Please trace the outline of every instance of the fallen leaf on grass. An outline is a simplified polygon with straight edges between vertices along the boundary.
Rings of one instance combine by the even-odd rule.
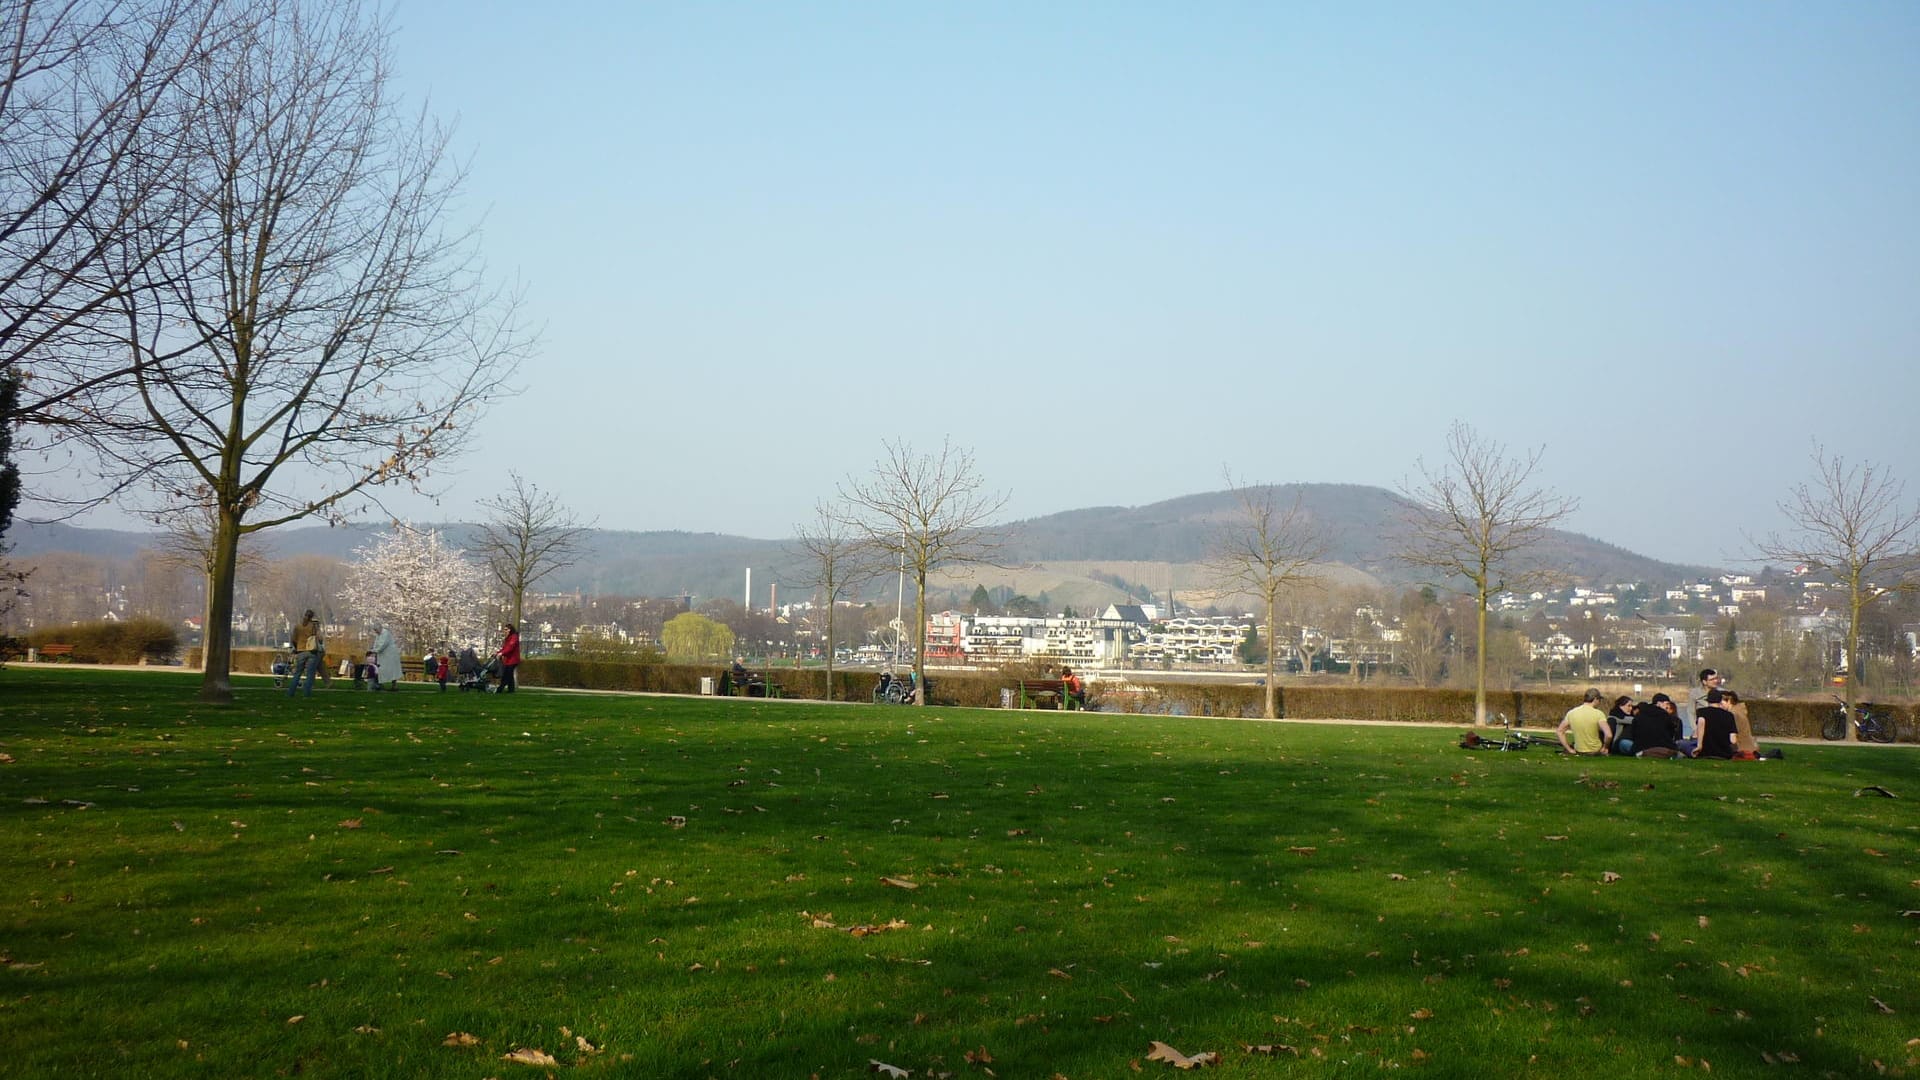
[[[687,820],[684,816],[678,815],[673,815],[664,820],[673,828],[682,828],[686,825]]]
[[[920,888],[918,884],[902,878],[888,876],[884,876],[879,879],[880,883],[887,886],[909,890]]]
[[[1541,838],[1548,841],[1564,841],[1568,839],[1568,835],[1546,835]]]
[[[1291,853],[1304,856],[1311,856],[1317,852],[1317,848],[1312,846],[1293,846],[1286,849]]]
[[[896,1080],[904,1080],[912,1075],[910,1071],[873,1059],[869,1059],[869,1071],[883,1075]]]
[[[1421,1008],[1410,1014],[1411,1018],[1417,1020],[1424,1020],[1429,1019],[1435,1014],[1429,1009],[1425,1008]]]
[[[577,1048],[584,1054],[591,1055],[597,1054],[601,1052],[601,1048],[595,1046],[583,1037],[578,1035],[574,1036]]]
[[[1147,1056],[1148,1061],[1164,1061],[1178,1069],[1189,1070],[1217,1064],[1219,1057],[1217,1053],[1209,1051],[1203,1051],[1192,1056],[1187,1056],[1169,1045],[1154,1039],[1150,1044],[1150,1051]]]
[[[1399,873],[1389,873],[1387,876],[1388,880],[1393,881],[1405,881],[1409,880],[1407,876]]]
[[[443,1046],[454,1047],[460,1047],[478,1045],[480,1041],[476,1036],[465,1032],[454,1032],[448,1034],[443,1041]]]
[[[363,828],[363,820],[359,818],[350,818],[338,822],[338,827],[344,829],[355,830]]]
[[[1073,976],[1061,969],[1057,968],[1050,968],[1048,972],[1049,976],[1066,981],[1071,981]]]
[[[965,1061],[969,1064],[990,1064],[995,1060],[987,1049],[983,1045],[976,1050],[966,1051],[963,1056]]]
[[[1895,1010],[1877,997],[1870,996],[1869,999],[1879,1012],[1890,1015],[1895,1013]]]
[[[1602,883],[1612,883],[1621,879],[1621,874],[1610,871],[1605,871],[1602,875]]]
[[[910,925],[904,920],[896,918],[882,924],[861,924],[848,928],[847,932],[855,937],[862,937],[889,931],[906,930]]]
[[[299,1023],[305,1019],[305,1014],[300,1014],[289,1017],[286,1021],[286,1024],[290,1025],[294,1025]]]
[[[1249,1054],[1270,1055],[1275,1055],[1283,1053],[1291,1054],[1297,1057],[1299,1053],[1298,1049],[1293,1046],[1284,1044],[1264,1044],[1254,1045],[1242,1044],[1245,1052]]]
[[[353,1029],[355,1033],[362,1034],[379,1034],[381,1029],[371,1025],[360,1025]]]
[[[1697,919],[1698,927],[1702,929],[1708,928],[1710,924],[1709,916],[1701,915]]]
[[[559,1063],[554,1057],[539,1049],[529,1048],[519,1048],[510,1053],[503,1056],[502,1060],[514,1063],[550,1068],[558,1067]]]

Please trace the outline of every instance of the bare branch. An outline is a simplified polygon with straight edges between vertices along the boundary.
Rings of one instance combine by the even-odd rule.
[[[1261,602],[1268,638],[1266,644],[1265,717],[1277,718],[1276,643],[1279,599],[1286,590],[1318,584],[1321,575],[1317,567],[1329,551],[1329,539],[1302,506],[1297,489],[1290,502],[1278,506],[1273,485],[1241,486],[1228,470],[1224,476],[1237,504],[1236,511],[1213,531],[1206,566],[1211,581],[1224,592],[1255,597]]]
[[[990,492],[976,471],[971,453],[945,439],[938,454],[917,452],[901,440],[885,443],[885,453],[866,477],[849,477],[839,490],[846,507],[846,523],[875,551],[900,560],[913,573],[916,586],[915,670],[925,683],[926,583],[931,572],[954,565],[998,565],[1006,538],[992,525],[1008,501],[1004,493]]]
[[[156,487],[162,507],[182,505],[204,489],[216,511],[218,551],[202,697],[225,701],[234,549],[240,536],[316,515],[338,520],[361,494],[391,484],[422,485],[438,462],[459,451],[474,418],[499,396],[531,341],[516,325],[517,298],[485,283],[471,233],[446,228],[462,176],[446,154],[447,133],[428,118],[403,116],[389,94],[390,25],[360,0],[232,0],[218,5],[217,30],[175,80],[168,101],[181,120],[169,129],[170,153],[132,158],[109,181],[107,203],[131,209],[129,239],[106,254],[112,272],[133,285],[114,294],[111,342],[132,378],[98,382],[67,400],[75,432],[110,469]],[[142,202],[155,189],[176,197]]]
[[[522,621],[525,594],[532,585],[554,572],[579,561],[592,523],[579,521],[553,494],[543,492],[514,472],[509,472],[510,488],[492,499],[481,500],[479,505],[492,513],[481,525],[474,547],[490,574],[505,592],[512,623],[517,627]]]
[[[806,568],[798,583],[815,590],[824,607],[825,652],[828,693],[832,693],[836,643],[835,624],[838,604],[842,598],[854,595],[860,586],[873,579],[882,569],[874,549],[860,538],[848,524],[846,512],[823,501],[816,504],[813,522],[795,526],[793,545]]]
[[[1536,560],[1556,525],[1575,509],[1578,501],[1532,485],[1532,476],[1544,451],[1539,448],[1523,456],[1509,456],[1503,445],[1456,421],[1447,434],[1447,460],[1436,468],[1419,461],[1419,483],[1405,482],[1400,489],[1411,505],[1404,518],[1399,559],[1416,568],[1433,572],[1426,583],[1471,597],[1477,606],[1476,723],[1484,723],[1486,715],[1486,615],[1490,598],[1507,590],[1528,590],[1560,580],[1560,573]]]
[[[1849,463],[1816,444],[1811,453],[1815,479],[1798,484],[1778,507],[1794,528],[1786,534],[1773,533],[1755,546],[1761,557],[1830,576],[1848,595],[1848,627],[1845,642],[1847,661],[1843,697],[1846,714],[1851,716],[1858,689],[1862,614],[1871,604],[1893,593],[1920,586],[1920,503],[1906,503],[1903,484],[1888,469],[1870,462]],[[1857,732],[1851,724],[1845,726],[1849,742],[1857,739]]]

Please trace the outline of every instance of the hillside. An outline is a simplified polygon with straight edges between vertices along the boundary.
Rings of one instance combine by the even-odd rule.
[[[964,596],[977,584],[1008,589],[1083,610],[1126,599],[1143,588],[1161,596],[1169,587],[1184,591],[1204,587],[1203,560],[1210,532],[1234,512],[1234,494],[1219,490],[1142,506],[1081,508],[1010,523],[1007,556],[1019,569],[969,568],[938,583]],[[585,559],[541,582],[541,589],[620,595],[742,597],[745,567],[754,569],[755,602],[765,603],[769,583],[788,582],[784,595],[794,597],[806,572],[782,541],[696,532],[594,530]],[[1357,582],[1406,583],[1410,572],[1393,558],[1395,534],[1406,504],[1399,495],[1381,488],[1356,485],[1281,485],[1276,493],[1281,502],[1298,495],[1307,511],[1326,528],[1332,542],[1330,557],[1341,579]],[[1708,574],[1709,568],[1666,563],[1579,534],[1557,533],[1550,554],[1552,563],[1577,581],[1598,584],[1635,580],[1673,582]],[[11,535],[17,560],[29,564],[35,554],[58,551],[124,559],[153,544],[151,537],[136,532],[18,524]],[[265,539],[275,557],[308,554],[347,559],[385,526],[358,525],[343,527],[314,526],[277,530]],[[452,547],[470,545],[472,525],[442,524]],[[890,580],[873,594],[893,594]]]

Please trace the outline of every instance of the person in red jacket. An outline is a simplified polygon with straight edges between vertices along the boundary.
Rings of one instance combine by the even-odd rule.
[[[516,628],[510,623],[502,623],[505,636],[499,651],[499,659],[502,671],[499,692],[504,693],[514,692],[517,688],[516,670],[521,660],[520,636]]]

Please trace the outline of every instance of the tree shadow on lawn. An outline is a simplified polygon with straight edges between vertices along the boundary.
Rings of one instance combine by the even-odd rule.
[[[1845,1072],[1899,1054],[1891,1023],[1801,978],[1866,982],[1876,975],[1845,922],[1885,935],[1913,844],[1882,858],[1852,850],[1860,830],[1897,828],[1886,806],[1851,800],[1853,758],[1747,766],[1570,760],[1429,750],[1435,731],[1325,741],[1282,727],[1220,723],[1194,732],[1109,720],[1012,727],[915,717],[793,722],[767,712],[748,719],[712,707],[642,731],[619,709],[543,732],[507,718],[352,717],[322,710],[305,734],[279,724],[206,722],[167,753],[108,756],[65,772],[97,787],[138,786],[133,839],[107,841],[94,825],[121,811],[104,801],[84,832],[49,810],[13,821],[48,832],[34,854],[129,842],[152,859],[135,878],[149,909],[186,925],[195,895],[224,902],[200,940],[184,928],[142,948],[190,950],[217,933],[244,935],[228,955],[284,924],[335,938],[269,952],[280,975],[255,985],[258,1000],[396,1028],[398,1006],[361,985],[315,1005],[309,984],[343,970],[402,972],[424,1016],[467,1016],[494,1043],[604,1016],[604,1040],[781,1067],[799,1058],[855,1069],[884,1049],[954,1065],[955,1048],[976,1040],[1006,1059],[1100,1073],[1160,1037],[1189,1051],[1268,1041],[1406,1063],[1414,1047],[1456,1064],[1531,1043],[1541,1062],[1580,1063],[1611,1047],[1650,1070],[1676,1055],[1753,1063],[1761,1050],[1792,1049],[1808,1064]],[[132,1001],[220,973],[180,961],[143,975],[136,953],[111,971]],[[912,929],[864,937],[812,926],[801,914],[832,911],[840,925],[902,917]],[[373,888],[406,898],[375,903],[386,927],[358,928],[353,900]],[[56,951],[83,923],[36,920],[20,928]],[[1852,894],[1875,917],[1830,924],[1830,893]],[[780,1020],[741,1006],[763,998],[823,1017]],[[281,847],[285,876],[260,874],[260,846]],[[1813,1039],[1808,1007],[1832,1006],[1825,1038]],[[250,899],[263,910],[254,930],[234,925]],[[878,883],[904,873],[922,886],[905,892]],[[243,812],[242,839],[216,839]]]

